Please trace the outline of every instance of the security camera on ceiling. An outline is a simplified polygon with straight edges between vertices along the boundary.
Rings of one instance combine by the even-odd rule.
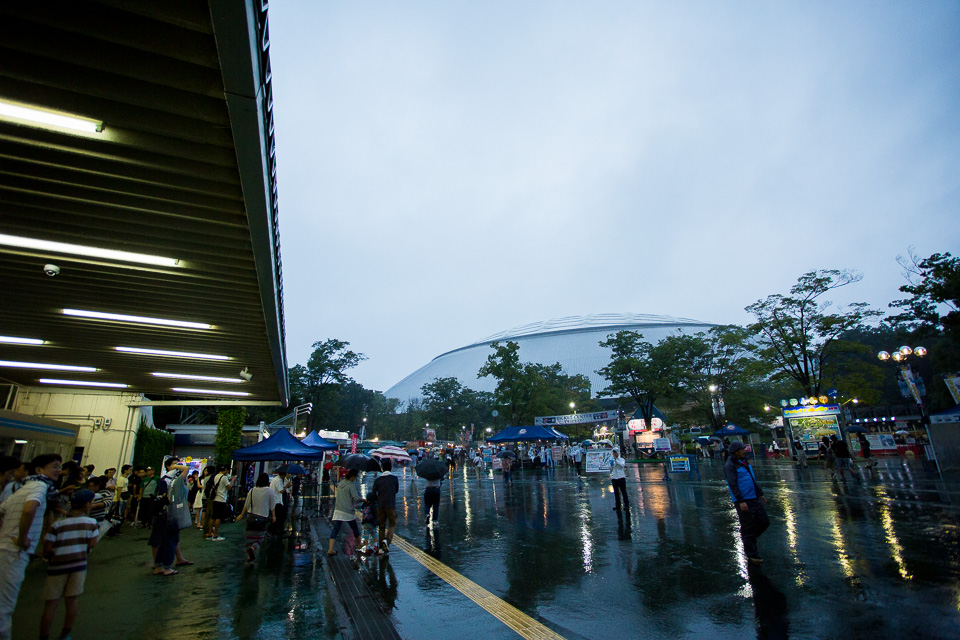
[[[46,274],[51,277],[58,275],[60,272],[60,267],[54,264],[44,264],[43,270]]]
[[[247,367],[246,367],[241,371],[239,373],[240,377],[244,379],[244,380],[248,382],[252,380],[253,374],[249,372]]]

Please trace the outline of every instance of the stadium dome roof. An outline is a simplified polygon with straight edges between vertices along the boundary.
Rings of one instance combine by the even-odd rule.
[[[626,313],[563,317],[519,326],[492,335],[462,347],[443,353],[387,390],[385,395],[405,401],[422,397],[421,387],[439,377],[456,377],[464,386],[483,391],[493,391],[496,381],[490,377],[477,379],[477,371],[482,367],[490,353],[489,345],[495,342],[518,342],[521,361],[548,364],[559,362],[568,375],[583,374],[590,379],[592,392],[596,394],[607,382],[595,372],[609,362],[610,351],[598,345],[610,334],[622,330],[637,330],[649,341],[658,342],[667,336],[678,332],[690,334],[708,330],[715,325],[692,319],[658,315]]]

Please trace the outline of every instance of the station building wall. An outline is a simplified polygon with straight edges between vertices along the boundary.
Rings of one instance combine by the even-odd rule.
[[[129,402],[144,399],[142,394],[125,392],[58,390],[46,388],[21,387],[16,396],[12,409],[18,413],[52,419],[78,426],[76,447],[82,447],[81,465],[94,464],[98,474],[111,467],[118,468],[132,462],[136,433],[142,415],[140,407],[128,407]],[[72,459],[72,451],[64,459]]]

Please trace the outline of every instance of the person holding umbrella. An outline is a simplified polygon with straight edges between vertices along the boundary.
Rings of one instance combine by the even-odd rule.
[[[329,540],[327,555],[332,557],[338,553],[334,548],[336,539],[344,522],[349,525],[355,537],[359,541],[361,536],[355,513],[355,504],[360,501],[360,496],[357,490],[355,481],[358,474],[357,469],[349,469],[345,477],[339,482],[336,492],[336,498],[333,517],[333,525]]]
[[[446,469],[444,465],[438,461],[433,459],[428,459],[418,464],[415,468],[418,476],[426,480],[426,487],[424,491],[424,497],[426,521],[426,525],[430,527],[431,519],[431,510],[433,522],[436,523],[438,515],[442,480],[445,475]]]

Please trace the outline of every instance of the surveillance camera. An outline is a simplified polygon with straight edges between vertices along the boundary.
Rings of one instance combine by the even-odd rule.
[[[239,373],[240,377],[246,381],[248,382],[252,380],[253,375],[249,372],[247,367],[246,367],[241,371]]]
[[[43,269],[46,274],[51,277],[58,275],[60,272],[60,267],[54,264],[45,264]]]

